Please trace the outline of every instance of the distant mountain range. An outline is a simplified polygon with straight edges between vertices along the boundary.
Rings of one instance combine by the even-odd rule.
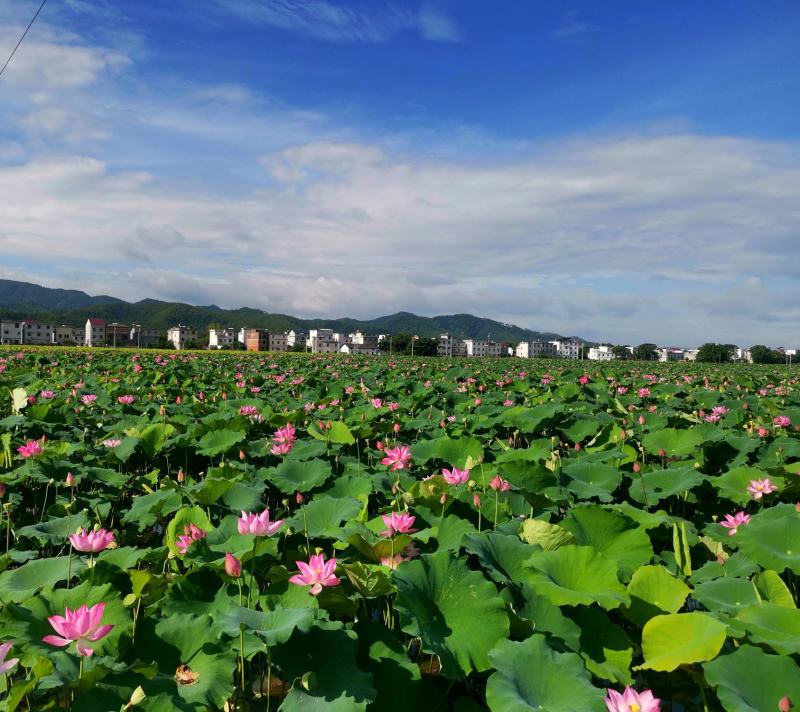
[[[266,328],[274,331],[303,330],[314,328],[328,328],[342,332],[362,331],[366,333],[411,333],[423,336],[435,336],[447,332],[463,338],[490,338],[500,341],[514,341],[563,338],[556,333],[536,331],[468,314],[460,314],[425,317],[406,312],[401,312],[369,320],[347,318],[331,319],[306,319],[245,307],[227,310],[214,305],[201,306],[147,299],[132,303],[106,295],[92,296],[78,290],[53,289],[30,283],[0,279],[0,317],[36,319],[45,323],[82,325],[91,316],[127,324],[139,323],[146,327],[165,330],[179,323],[204,329],[212,325],[237,327]]]

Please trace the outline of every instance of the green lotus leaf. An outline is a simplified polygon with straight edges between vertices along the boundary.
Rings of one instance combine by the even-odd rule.
[[[275,468],[270,468],[259,471],[265,478],[277,486],[280,491],[286,494],[293,494],[297,492],[305,493],[325,483],[333,474],[330,464],[324,460],[316,459],[304,461],[286,459]]]
[[[613,499],[612,494],[620,484],[622,480],[622,473],[616,468],[600,463],[583,463],[579,462],[564,466],[564,472],[570,479],[566,486],[571,491],[580,499],[587,499],[596,498],[604,502],[609,502]]]
[[[699,584],[694,588],[693,597],[707,609],[713,612],[721,611],[732,614],[740,609],[759,602],[759,596],[752,582],[737,578],[722,577]]]
[[[220,429],[211,431],[202,436],[197,444],[197,450],[199,454],[212,457],[226,453],[232,448],[243,441],[246,436],[246,432],[227,429]]]
[[[588,546],[574,546],[570,545],[554,550],[535,551],[529,558],[528,565],[531,569],[530,584],[535,592],[546,597],[554,605],[590,605],[595,602],[603,608],[608,610],[630,604],[630,599],[625,588],[619,580],[617,564]]]
[[[538,519],[525,519],[520,527],[519,534],[520,539],[528,544],[539,546],[543,549],[548,550],[556,549],[560,547],[576,543],[575,538],[571,532],[562,526]]]
[[[627,588],[631,601],[630,607],[624,608],[623,612],[626,617],[641,627],[651,618],[662,613],[676,613],[683,605],[691,590],[688,586],[679,579],[671,574],[665,567],[657,565],[649,565],[641,567],[635,571]]]
[[[767,645],[776,652],[783,655],[791,655],[800,653],[800,610],[766,602],[741,609],[738,614],[736,620],[744,624],[749,638],[756,643]]]
[[[794,701],[800,700],[800,669],[791,658],[768,654],[759,648],[747,645],[743,645],[731,652],[703,665],[706,681],[716,689],[716,693],[726,712],[770,712],[778,709],[778,703],[785,696]]]
[[[504,604],[497,594],[495,587],[478,572],[470,570],[462,560],[453,557],[450,552],[442,551],[405,563],[395,571],[393,579],[398,591],[395,607],[400,614],[403,632],[422,638],[423,649],[440,656],[443,674],[450,678],[463,678],[473,670],[479,672],[490,668],[488,653],[497,642],[508,635],[509,623]]]
[[[678,666],[711,660],[719,654],[727,634],[727,626],[708,614],[700,612],[689,612],[654,616],[646,623],[642,632],[642,649],[645,663],[635,669],[649,669],[668,672],[675,670]]]
[[[494,712],[527,712],[535,710],[541,712],[602,712],[605,706],[603,702],[605,692],[592,685],[590,677],[579,656],[573,653],[559,653],[548,647],[543,635],[534,635],[521,642],[514,642],[507,640],[500,642],[490,654],[491,662],[496,670],[488,679],[486,691],[487,706]]]
[[[787,569],[791,570],[794,574],[800,574],[800,515],[793,504],[779,504],[757,513],[746,526],[740,527],[735,537],[735,542],[743,553],[764,568],[773,570],[780,573]]]

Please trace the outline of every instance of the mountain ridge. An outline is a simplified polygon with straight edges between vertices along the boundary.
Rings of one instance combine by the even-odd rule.
[[[90,315],[129,324],[139,323],[146,327],[164,330],[179,323],[203,329],[213,325],[270,329],[274,331],[303,330],[314,328],[331,328],[338,331],[363,331],[369,333],[411,333],[423,336],[436,336],[447,331],[460,338],[490,338],[500,341],[513,341],[564,338],[553,332],[543,332],[464,313],[428,317],[401,310],[396,313],[365,320],[348,317],[304,319],[287,314],[273,313],[250,307],[223,309],[216,305],[196,305],[145,298],[136,302],[129,302],[106,295],[92,296],[79,290],[54,289],[31,283],[0,279],[0,317],[29,318],[49,323],[82,325]]]

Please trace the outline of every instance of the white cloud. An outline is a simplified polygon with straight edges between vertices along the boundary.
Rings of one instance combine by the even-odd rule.
[[[460,163],[398,156],[370,144],[322,142],[293,146],[263,158],[264,165],[284,182],[223,198],[170,188],[143,172],[116,174],[100,161],[68,155],[0,169],[0,236],[5,254],[30,255],[54,273],[53,285],[81,273],[81,285],[132,299],[149,296],[231,306],[247,305],[311,316],[375,316],[403,309],[434,313],[468,311],[538,328],[620,341],[696,342],[714,336],[728,340],[781,342],[798,317],[797,309],[778,305],[798,302],[800,287],[786,267],[800,260],[800,152],[797,145],[683,134],[632,136],[556,143],[517,161]]]

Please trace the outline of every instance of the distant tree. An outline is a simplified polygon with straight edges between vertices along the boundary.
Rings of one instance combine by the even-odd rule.
[[[631,356],[631,352],[624,346],[620,345],[616,345],[611,348],[611,352],[615,359],[622,360],[628,360]]]
[[[588,357],[590,347],[587,343],[582,343],[579,350],[579,358],[586,360]]]
[[[730,361],[736,347],[730,344],[719,344],[711,342],[707,342],[700,347],[695,361],[711,363],[715,362],[720,363],[726,363]]]
[[[437,355],[438,339],[427,337],[420,337],[413,341],[413,351],[415,356],[433,356]],[[410,355],[412,350],[411,345],[413,339],[409,339],[404,349],[403,353]]]
[[[411,350],[410,343],[412,336],[406,333],[388,334],[380,343],[380,350],[386,353],[399,354],[406,353],[406,348],[408,348],[408,354]],[[415,346],[415,355],[416,353],[416,344]]]
[[[304,343],[296,342],[293,346],[289,347],[288,352],[306,352],[306,344]]]
[[[786,359],[785,354],[779,351],[771,349],[763,345],[755,345],[751,347],[750,352],[753,363],[760,364],[777,364],[784,363]]]
[[[656,344],[650,343],[644,343],[634,348],[633,357],[638,360],[655,360],[657,357],[657,348]]]

